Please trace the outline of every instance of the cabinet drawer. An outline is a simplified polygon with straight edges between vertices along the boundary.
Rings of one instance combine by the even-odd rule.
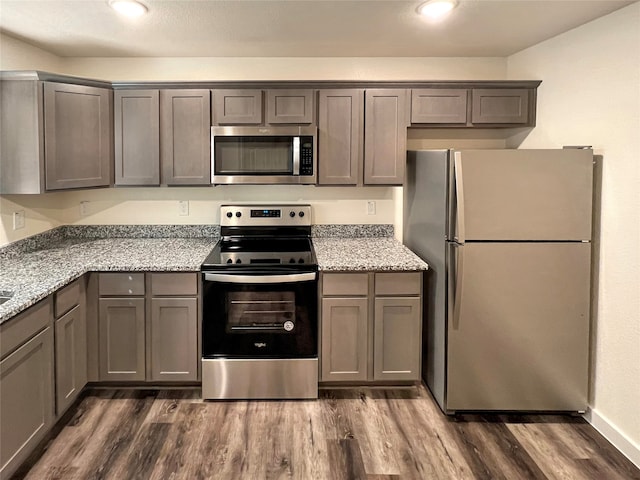
[[[10,320],[0,327],[0,357],[3,358],[47,326],[48,326],[51,318],[52,308],[51,296],[20,314],[14,319]]]
[[[151,276],[151,294],[155,296],[172,295],[170,296],[181,295],[197,295],[198,291],[198,274],[194,273],[153,273]]]
[[[145,291],[144,273],[101,273],[99,279],[99,295],[144,295]]]
[[[421,272],[409,273],[402,272],[400,273],[376,273],[375,278],[375,295],[420,295],[421,291],[421,280],[422,274]]]
[[[55,302],[54,306],[55,318],[59,318],[74,307],[80,303],[81,291],[81,280],[77,280],[55,293]]]
[[[337,274],[323,274],[323,295],[345,296],[350,295],[366,296],[368,293],[368,273],[341,273]]]

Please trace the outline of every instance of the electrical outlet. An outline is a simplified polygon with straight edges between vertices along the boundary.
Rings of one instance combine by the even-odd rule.
[[[189,201],[179,201],[178,210],[179,217],[180,216],[188,216],[189,214]]]
[[[376,213],[376,202],[374,201],[367,201],[367,214],[370,215],[375,215]]]
[[[13,229],[16,230],[21,229],[25,227],[25,214],[24,210],[20,210],[13,213]]]
[[[81,201],[79,206],[80,214],[83,217],[89,215],[89,202],[87,201]]]

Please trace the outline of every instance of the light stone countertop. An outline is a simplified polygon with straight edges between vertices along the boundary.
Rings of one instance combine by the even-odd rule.
[[[14,293],[11,299],[0,306],[0,324],[11,318],[87,272],[98,271],[199,271],[201,264],[217,242],[218,237],[196,238],[83,238],[54,239],[32,250],[16,254],[0,255],[0,292],[10,291]],[[396,240],[390,237],[363,237],[357,238],[332,237],[328,238],[312,238],[320,271],[412,271],[427,270],[427,264]]]
[[[372,237],[362,238],[314,238],[313,243],[317,258],[320,271],[413,271],[428,270],[428,265],[415,254],[396,239],[389,237],[378,238]]]

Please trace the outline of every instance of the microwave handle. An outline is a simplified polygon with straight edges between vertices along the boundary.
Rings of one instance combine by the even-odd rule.
[[[293,139],[293,175],[297,177],[300,173],[300,137],[296,135]]]

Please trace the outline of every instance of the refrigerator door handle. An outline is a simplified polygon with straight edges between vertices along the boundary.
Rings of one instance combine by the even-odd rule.
[[[450,275],[450,297],[452,300],[452,308],[453,316],[451,326],[453,330],[459,330],[460,314],[463,295],[464,265],[464,246],[453,243],[451,250],[451,262],[450,264],[452,267]]]
[[[455,239],[459,244],[464,244],[465,240],[465,225],[464,202],[464,191],[461,152],[457,151],[454,154],[454,164],[455,186],[456,201],[455,205],[456,219],[456,228],[454,233]]]

